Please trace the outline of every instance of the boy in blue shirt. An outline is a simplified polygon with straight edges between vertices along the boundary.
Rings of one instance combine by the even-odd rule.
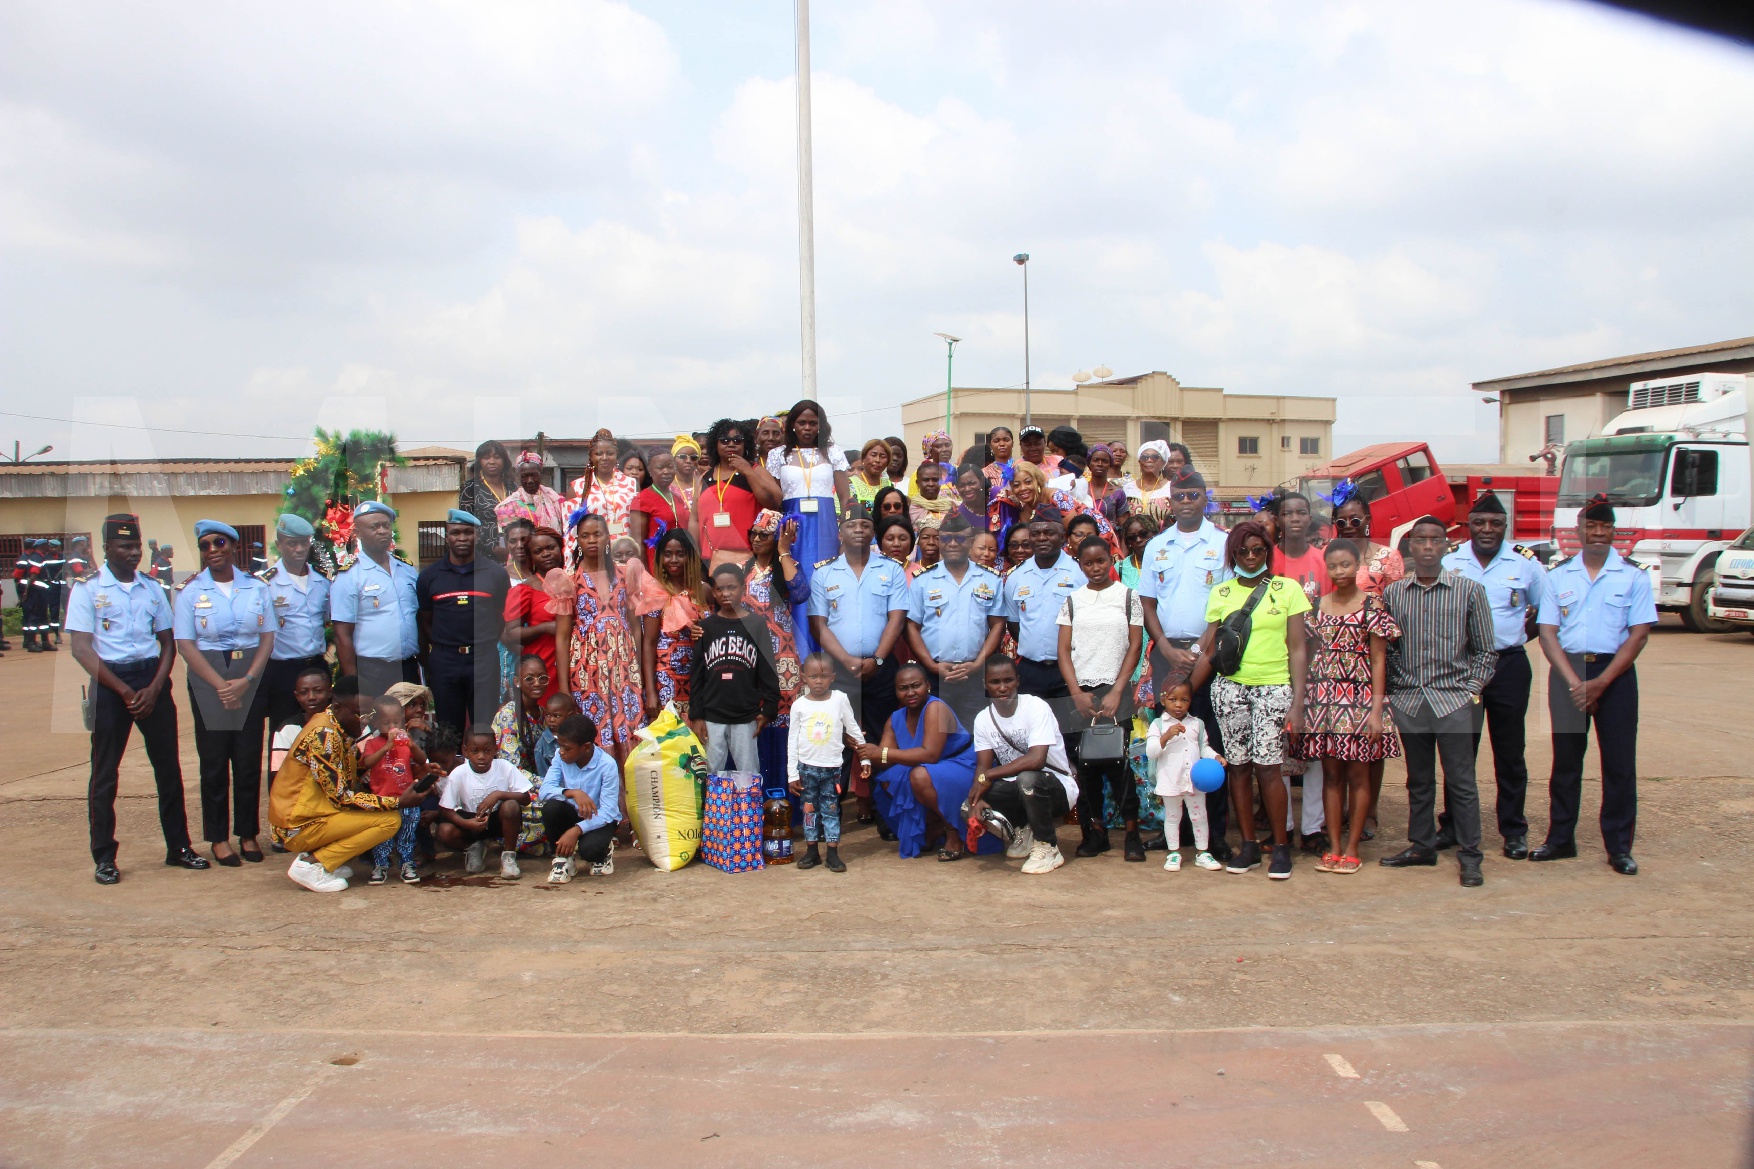
[[[613,874],[614,837],[620,818],[621,773],[612,755],[596,747],[598,730],[594,722],[584,714],[567,716],[556,731],[557,753],[542,781],[538,795],[541,804],[545,834],[556,855],[549,878],[551,884],[565,884],[573,878],[579,858],[590,864],[592,875],[605,876]]]

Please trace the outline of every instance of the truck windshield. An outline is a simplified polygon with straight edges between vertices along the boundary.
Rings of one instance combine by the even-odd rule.
[[[1560,507],[1579,507],[1598,493],[1605,493],[1612,504],[1644,506],[1655,503],[1662,493],[1666,449],[1647,449],[1590,450],[1586,448],[1566,453],[1556,501]]]

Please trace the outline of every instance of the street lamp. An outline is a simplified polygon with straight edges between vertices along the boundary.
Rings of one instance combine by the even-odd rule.
[[[8,460],[16,464],[49,452],[54,449],[52,444],[47,444],[28,455],[20,455],[21,444],[15,440],[13,456]],[[4,455],[0,453],[0,459],[5,459]]]
[[[962,338],[938,331],[934,335],[946,341],[947,347],[946,418],[945,431],[949,435],[951,428],[953,383],[952,376],[954,347]]]
[[[1027,289],[1027,266],[1030,256],[1026,253],[1020,253],[1013,256],[1013,261],[1023,269],[1024,338],[1025,342],[1025,428],[1032,424],[1029,355],[1028,298]]]

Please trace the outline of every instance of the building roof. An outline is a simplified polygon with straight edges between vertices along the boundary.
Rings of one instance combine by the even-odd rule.
[[[32,461],[0,466],[0,499],[85,498],[105,496],[174,497],[205,495],[259,495],[280,493],[299,459],[288,457],[252,459],[195,458],[185,459],[122,459],[79,461]],[[456,458],[446,456],[405,456],[408,464],[391,468],[391,492],[455,491],[460,473]]]
[[[438,459],[449,461],[470,461],[473,457],[473,452],[444,446],[426,446],[410,449],[399,449],[398,454],[411,461],[420,461]]]
[[[1754,358],[1754,336],[1700,345],[1603,359],[1471,383],[1475,390],[1494,392],[1513,391],[1560,383],[1580,382],[1645,373],[1659,374],[1672,369],[1704,366],[1714,362]]]

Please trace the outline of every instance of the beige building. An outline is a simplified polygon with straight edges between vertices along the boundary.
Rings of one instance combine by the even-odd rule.
[[[1633,382],[1707,372],[1754,373],[1754,336],[1710,344],[1599,360],[1474,383],[1472,389],[1500,398],[1500,463],[1519,465],[1538,459],[1543,449],[1599,434],[1607,422],[1627,408],[1629,388]]]
[[[1135,453],[1142,442],[1160,439],[1183,443],[1220,498],[1234,500],[1284,482],[1331,459],[1335,398],[1231,394],[1219,388],[1184,387],[1166,372],[1153,372],[1085,384],[1071,391],[1035,391],[1030,395],[1033,421],[1045,430],[1064,424],[1078,429],[1086,442],[1121,440]],[[958,455],[1000,424],[1018,430],[1024,415],[1024,392],[1019,389],[958,389],[953,390],[951,435]],[[904,435],[916,458],[922,436],[945,426],[945,394],[937,394],[902,404]]]
[[[267,549],[295,459],[239,459],[121,460],[105,462],[30,462],[0,466],[0,571],[9,572],[25,537],[90,537],[96,554],[104,515],[119,512],[139,513],[146,538],[175,548],[172,565],[179,579],[197,570],[193,536],[193,523],[202,518],[218,519],[239,529],[242,544],[262,543]],[[390,501],[399,511],[398,538],[413,560],[423,564],[442,554],[444,517],[456,505],[466,453],[424,448],[407,453],[408,465],[390,468]],[[423,555],[413,555],[417,542]]]

